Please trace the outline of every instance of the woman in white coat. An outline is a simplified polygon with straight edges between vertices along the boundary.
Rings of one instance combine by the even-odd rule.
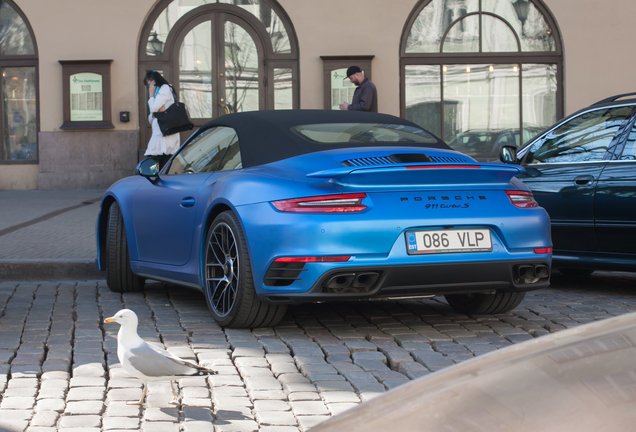
[[[161,169],[180,146],[180,137],[178,132],[172,135],[164,136],[161,131],[157,120],[152,114],[156,112],[162,112],[175,102],[172,88],[162,75],[155,71],[147,72],[143,83],[149,87],[149,96],[148,104],[150,112],[148,119],[152,127],[152,134],[146,150],[145,155],[157,158]]]

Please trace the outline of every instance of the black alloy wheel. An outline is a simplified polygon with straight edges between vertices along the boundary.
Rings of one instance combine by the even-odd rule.
[[[216,321],[224,327],[243,328],[273,326],[281,320],[286,310],[286,305],[267,304],[258,299],[254,286],[250,259],[248,254],[246,240],[239,222],[235,215],[229,210],[218,215],[210,226],[206,239],[204,258],[205,267],[204,272],[205,281],[204,292],[209,310]]]

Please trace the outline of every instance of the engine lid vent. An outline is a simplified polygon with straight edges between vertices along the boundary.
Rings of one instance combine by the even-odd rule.
[[[441,163],[450,162],[457,162],[462,163],[473,162],[472,160],[464,158],[459,157],[443,156],[433,156],[431,158],[433,162],[443,162]]]
[[[341,163],[345,166],[370,166],[387,165],[405,163],[431,163],[433,160],[425,154],[419,153],[406,153],[404,154],[395,154],[387,156],[372,157],[351,159],[346,160]]]

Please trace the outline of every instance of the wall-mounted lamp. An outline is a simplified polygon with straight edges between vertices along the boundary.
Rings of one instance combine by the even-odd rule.
[[[149,54],[154,55],[158,55],[156,56],[163,54],[163,50],[164,44],[161,40],[158,39],[158,35],[157,32],[153,32],[151,35],[152,38],[148,41],[147,52]]]

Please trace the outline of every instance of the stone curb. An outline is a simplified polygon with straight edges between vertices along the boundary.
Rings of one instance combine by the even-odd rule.
[[[94,259],[51,259],[47,260],[37,259],[23,259],[21,260],[0,260],[0,281],[48,281],[71,280],[96,280],[105,279],[106,273],[98,270]]]

